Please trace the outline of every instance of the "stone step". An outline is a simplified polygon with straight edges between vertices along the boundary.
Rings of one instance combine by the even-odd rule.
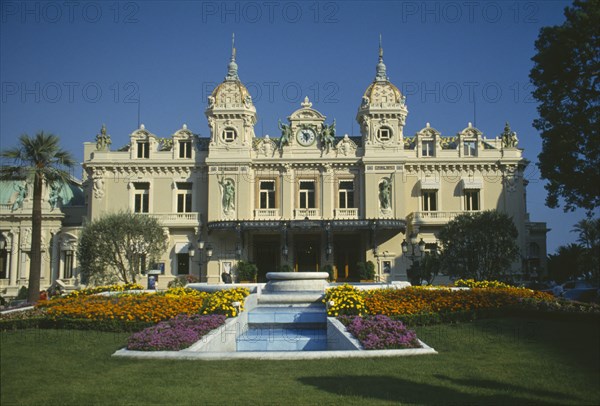
[[[324,307],[276,307],[259,306],[248,313],[248,323],[253,324],[270,323],[268,324],[279,323],[326,323],[327,315]]]
[[[263,292],[258,298],[258,304],[261,305],[284,304],[322,304],[323,292],[316,292],[304,291],[285,293],[268,293],[263,291]]]
[[[237,351],[323,351],[327,349],[327,333],[325,329],[281,328],[264,328],[259,329],[250,329],[246,332],[237,338]]]

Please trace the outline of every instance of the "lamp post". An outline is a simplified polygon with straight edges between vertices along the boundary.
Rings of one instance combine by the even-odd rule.
[[[417,273],[415,276],[413,268],[416,266],[418,269],[420,265],[417,258],[422,257],[425,251],[426,244],[422,238],[417,243],[417,239],[416,235],[412,235],[410,239],[410,243],[408,243],[405,238],[401,244],[403,254],[407,256],[411,261],[411,267],[407,271],[407,275],[410,280],[411,284],[421,284],[421,277],[420,272],[417,268]]]
[[[199,274],[199,278],[201,279],[203,260],[202,254],[203,252],[205,247],[205,243],[200,237],[197,241],[197,248],[199,252],[198,260]]]

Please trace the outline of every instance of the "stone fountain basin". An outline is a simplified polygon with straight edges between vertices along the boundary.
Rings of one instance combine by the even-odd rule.
[[[329,276],[327,272],[269,272],[266,275],[268,281],[265,287],[265,291],[270,292],[312,291],[316,291],[323,292],[328,285],[327,279]]]

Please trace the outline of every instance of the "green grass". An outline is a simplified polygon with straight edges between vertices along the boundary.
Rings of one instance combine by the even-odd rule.
[[[4,406],[15,404],[39,405],[142,404],[378,404],[392,403],[447,404],[600,404],[599,325],[575,322],[506,318],[451,325],[430,326],[417,329],[420,338],[439,351],[438,355],[398,358],[292,361],[227,361],[221,362],[140,360],[111,358],[110,354],[124,345],[128,334],[65,330],[30,330],[1,333],[1,390],[0,403]]]

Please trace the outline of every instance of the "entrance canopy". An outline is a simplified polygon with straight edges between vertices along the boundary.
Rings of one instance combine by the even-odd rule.
[[[285,229],[292,230],[361,230],[393,230],[404,233],[406,230],[406,221],[394,219],[368,219],[363,220],[316,220],[262,221],[220,221],[210,222],[206,225],[210,231],[217,230],[238,231],[280,231]]]

